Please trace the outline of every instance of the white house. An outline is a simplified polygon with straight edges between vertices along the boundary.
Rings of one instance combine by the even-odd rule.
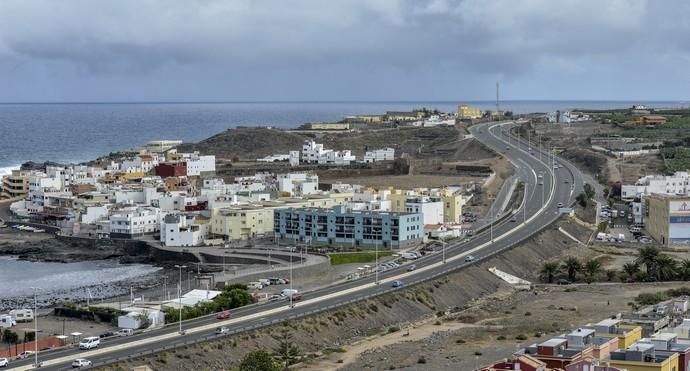
[[[444,220],[444,203],[438,198],[434,198],[426,196],[417,196],[419,197],[408,198],[405,204],[406,212],[411,213],[421,213],[423,216],[423,222],[425,225],[438,224],[443,224]]]
[[[161,241],[167,246],[198,246],[202,245],[205,239],[208,239],[209,228],[208,221],[192,215],[176,214],[167,214],[163,219],[161,223],[160,234]]]
[[[314,140],[305,142],[302,149],[302,162],[307,163],[315,163],[329,165],[348,165],[355,160],[355,156],[353,156],[349,150],[340,151],[336,151],[324,148],[323,144],[317,143]]]
[[[379,149],[368,151],[366,151],[364,158],[364,163],[369,163],[381,161],[390,161],[394,160],[395,149],[391,148],[382,148],[384,149]]]
[[[199,176],[203,174],[212,173],[216,172],[216,161],[214,155],[200,155],[197,153],[188,154],[188,153],[181,154],[183,159],[186,163],[187,172],[187,176]]]
[[[318,193],[318,175],[314,174],[300,173],[289,173],[285,174],[280,174],[277,176],[278,188],[278,192],[288,194],[291,196],[300,196]]]
[[[159,208],[151,207],[131,207],[125,209],[118,213],[110,216],[110,238],[132,238],[154,233],[159,232],[160,226],[161,212]]]

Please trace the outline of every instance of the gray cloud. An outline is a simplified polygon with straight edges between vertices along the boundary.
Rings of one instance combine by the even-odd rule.
[[[690,81],[685,65],[690,57],[690,5],[683,1],[608,0],[516,0],[490,1],[476,0],[304,1],[201,0],[37,1],[7,0],[0,2],[0,66],[0,82],[11,88],[0,91],[0,100],[136,100],[407,99],[490,99],[494,80],[504,80],[510,98],[679,99],[688,97],[681,87]],[[636,92],[628,89],[632,82],[645,87]]]

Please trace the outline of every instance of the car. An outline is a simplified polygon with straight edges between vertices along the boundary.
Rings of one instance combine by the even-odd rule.
[[[302,295],[298,293],[296,293],[292,295],[292,301],[297,301],[302,300]]]
[[[511,222],[516,222],[517,221],[516,217],[512,217],[511,220]]]
[[[284,299],[287,297],[277,294],[273,294],[275,295],[271,295],[268,299],[268,301],[279,301]]]
[[[409,271],[413,271],[416,270],[416,265],[412,264],[414,265],[410,265],[407,270]]]
[[[24,359],[28,358],[34,354],[34,352],[32,351],[25,351],[20,353],[19,353],[16,358],[17,359]]]
[[[228,311],[225,311],[221,312],[216,315],[216,319],[228,319],[231,317],[231,313]]]
[[[560,201],[557,205],[557,207],[561,208],[562,206],[563,208],[563,203],[561,202]]]
[[[476,258],[471,255],[469,255],[464,258],[465,263],[466,262],[473,262],[475,259]]]
[[[0,358],[0,367],[8,367],[9,363],[9,360],[6,358]]]
[[[568,184],[569,182],[568,178],[567,180],[566,178],[564,181],[565,184]]]
[[[87,337],[82,339],[79,343],[79,349],[82,350],[89,350],[94,348],[98,348],[100,344],[100,338],[95,336],[91,336],[93,337]]]
[[[403,286],[404,284],[403,282],[399,280],[396,280],[392,282],[392,287],[396,288],[399,287]]]
[[[134,334],[134,330],[132,329],[127,329],[123,328],[115,332],[114,335],[117,336],[123,337],[124,336],[130,336]]]
[[[79,358],[81,359],[75,359],[72,363],[72,367],[75,368],[88,367],[92,366],[92,362],[89,360]]]
[[[219,327],[215,329],[215,334],[219,335],[229,333],[230,331],[228,327],[222,326],[224,327]]]
[[[570,280],[564,279],[559,279],[557,282],[558,285],[569,285],[573,282],[568,281]]]

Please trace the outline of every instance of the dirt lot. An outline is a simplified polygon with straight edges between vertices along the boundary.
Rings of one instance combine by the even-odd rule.
[[[427,187],[429,188],[472,183],[480,183],[485,179],[470,177],[458,177],[439,175],[397,175],[395,176],[375,176],[323,179],[324,182],[332,183],[339,182],[347,184],[360,184],[366,186],[377,188],[384,188],[393,187],[401,189],[410,189],[420,187]]]

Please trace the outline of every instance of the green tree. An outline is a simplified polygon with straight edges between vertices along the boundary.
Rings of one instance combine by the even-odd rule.
[[[602,268],[600,260],[595,259],[590,259],[584,263],[583,268],[586,282],[591,284],[595,280],[597,275],[601,272]]]
[[[659,248],[652,246],[644,246],[638,250],[638,256],[635,262],[639,265],[644,265],[648,277],[657,277],[657,269],[656,262],[660,252]]]
[[[570,256],[565,259],[562,265],[562,269],[567,273],[568,279],[569,281],[574,282],[577,277],[577,273],[579,273],[582,268],[582,265],[576,257]]]
[[[3,334],[3,341],[9,345],[12,344],[17,344],[19,339],[18,334],[13,331],[9,329],[4,329]]]
[[[31,331],[29,331],[24,333],[24,338],[23,342],[26,343],[31,342],[35,340],[35,332]]]
[[[559,267],[558,263],[554,262],[544,262],[542,266],[542,268],[540,272],[540,277],[544,282],[551,283],[553,282],[554,277],[557,273],[559,269]]]
[[[279,343],[274,349],[274,357],[283,365],[286,371],[290,365],[295,363],[299,358],[301,353],[298,347],[293,343],[291,330],[289,327],[285,326],[279,330],[279,334],[272,337]]]
[[[280,367],[274,360],[270,354],[264,351],[255,351],[249,353],[245,355],[241,362],[239,366],[239,371],[279,371]]]
[[[624,264],[623,264],[622,268],[623,272],[627,275],[627,279],[632,280],[634,280],[636,276],[639,271],[639,264],[638,264],[634,262],[629,262]]]
[[[587,206],[587,197],[585,193],[583,192],[577,195],[576,200],[580,205],[580,206],[585,207]]]
[[[676,274],[677,266],[677,261],[670,256],[665,254],[659,254],[656,259],[657,278],[662,281],[666,281],[673,280]]]
[[[618,273],[618,271],[614,269],[610,269],[605,271],[607,281],[609,282],[613,281],[616,277]]]
[[[596,192],[593,186],[588,183],[585,183],[584,186],[584,192],[587,198],[588,199],[592,199],[596,194]]]
[[[690,280],[690,259],[685,259],[681,260],[678,266],[678,273],[680,278],[685,281]]]

